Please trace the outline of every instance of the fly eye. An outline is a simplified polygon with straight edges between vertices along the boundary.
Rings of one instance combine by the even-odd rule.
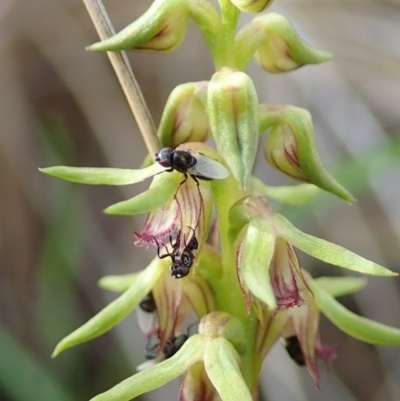
[[[165,159],[159,158],[160,159],[156,160],[160,165],[167,168],[171,167],[171,163],[169,159]]]
[[[171,167],[171,159],[172,149],[170,148],[164,148],[160,150],[158,154],[156,154],[156,161],[164,167]]]

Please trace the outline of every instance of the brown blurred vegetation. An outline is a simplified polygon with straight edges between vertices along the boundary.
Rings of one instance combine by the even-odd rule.
[[[102,275],[131,272],[142,268],[152,255],[133,246],[133,231],[139,229],[144,220],[104,216],[101,209],[145,188],[147,183],[122,190],[100,187],[90,188],[67,184],[39,174],[36,168],[56,164],[95,166],[138,167],[147,154],[137,128],[105,54],[85,53],[85,46],[98,39],[81,0],[0,0],[0,382],[0,400],[85,400],[132,374],[137,364],[143,361],[143,343],[132,317],[101,338],[66,352],[53,361],[49,358],[56,342],[103,307],[113,297],[95,287]],[[283,212],[308,231],[341,244],[396,271],[400,271],[400,5],[399,1],[327,0],[277,0],[271,9],[285,14],[309,44],[335,53],[335,60],[329,64],[307,67],[287,75],[269,76],[253,63],[249,72],[254,77],[261,101],[281,102],[308,108],[314,119],[318,146],[327,165],[331,166],[336,175],[360,200],[351,207],[327,195],[307,207],[283,208]],[[272,401],[325,400],[395,401],[400,399],[400,351],[394,348],[372,347],[349,338],[323,321],[323,340],[339,344],[339,355],[332,372],[323,374],[322,391],[316,390],[306,373],[294,366],[279,346],[268,359],[261,386],[265,398]],[[132,53],[128,56],[157,124],[169,92],[180,82],[209,79],[213,71],[212,63],[198,29],[191,24],[186,40],[176,52],[163,56]],[[368,287],[355,297],[342,300],[352,310],[385,323],[400,327],[399,279],[371,279]],[[149,6],[150,0],[104,1],[117,31],[141,14]],[[260,154],[256,169],[257,175],[272,184],[287,184],[287,180],[269,169]],[[347,274],[304,258],[304,262],[316,275]],[[176,385],[145,397],[154,400],[175,399]]]

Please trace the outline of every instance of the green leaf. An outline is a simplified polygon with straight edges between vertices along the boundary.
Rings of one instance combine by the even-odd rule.
[[[239,249],[239,274],[248,290],[257,298],[266,304],[271,311],[277,308],[276,301],[271,285],[269,271],[269,267],[273,256],[275,243],[275,237],[272,231],[266,222],[260,219],[252,219],[247,227]]]
[[[148,190],[130,199],[110,206],[103,211],[108,214],[125,215],[133,215],[150,212],[164,205],[170,201],[179,188],[179,184],[183,178],[183,174],[176,172],[171,172],[154,177],[152,184]]]
[[[400,346],[400,329],[394,328],[372,320],[362,317],[350,311],[337,301],[315,281],[310,281],[310,286],[314,294],[316,304],[329,320],[345,333],[359,340],[372,344],[377,344],[393,346]]]
[[[108,305],[97,314],[84,324],[73,332],[61,340],[57,345],[52,356],[54,357],[66,349],[98,337],[112,328],[127,316],[139,303],[142,299],[151,289],[166,267],[170,265],[170,261],[165,259],[161,261],[157,256],[145,270],[140,273],[132,286],[119,297]]]
[[[223,337],[218,337],[210,341],[210,342],[206,349],[204,357],[204,363],[207,374],[210,380],[216,389],[219,395],[223,401],[252,401],[253,399],[239,369],[237,359],[237,354],[231,343]]]
[[[286,186],[267,186],[259,179],[253,176],[252,180],[252,184],[255,192],[263,195],[267,197],[275,200],[281,203],[289,205],[298,205],[303,204],[308,202],[321,192],[320,188],[312,184],[305,184]]]
[[[122,292],[127,290],[138,278],[141,272],[135,272],[135,273],[123,275],[115,275],[102,277],[98,282],[98,286],[103,289],[118,292]]]
[[[69,395],[66,388],[65,390],[54,374],[53,369],[47,369],[26,350],[17,341],[15,337],[9,333],[0,324],[0,347],[1,351],[0,366],[0,386],[3,394],[10,396],[5,398],[17,401],[24,401],[28,400],[33,401],[71,401],[76,398]]]
[[[280,236],[297,248],[310,255],[325,262],[351,270],[370,275],[383,276],[397,276],[398,274],[391,271],[348,250],[342,247],[337,245],[302,232],[295,227],[285,218],[278,214],[274,216],[274,222]]]
[[[367,281],[365,278],[347,277],[318,277],[320,278],[314,279],[318,284],[320,286],[333,297],[338,297],[350,294],[357,292],[367,285]]]
[[[158,163],[154,163],[148,167],[140,169],[135,169],[101,168],[79,167],[57,166],[45,168],[39,168],[40,171],[46,174],[72,182],[93,185],[124,185],[133,184],[144,180],[157,174],[164,172],[165,168]]]
[[[188,339],[175,355],[168,359],[136,374],[118,384],[109,390],[92,398],[91,401],[128,401],[137,396],[155,389],[164,385],[184,373],[192,365],[200,360],[202,355],[203,350],[204,338],[199,335],[194,335]]]

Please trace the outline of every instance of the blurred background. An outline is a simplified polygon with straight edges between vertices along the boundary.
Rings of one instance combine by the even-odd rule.
[[[36,168],[59,164],[90,166],[138,167],[147,153],[106,55],[85,52],[85,46],[98,39],[82,0],[0,0],[0,401],[59,401],[86,400],[131,375],[144,359],[144,344],[137,327],[134,314],[101,338],[67,351],[54,360],[49,358],[56,343],[116,297],[97,288],[98,279],[107,274],[124,274],[142,269],[154,254],[133,247],[133,231],[139,230],[145,218],[103,216],[104,207],[140,192],[148,186],[148,182],[128,188],[88,187],[69,184],[40,174]],[[395,271],[400,269],[400,0],[277,0],[270,10],[285,14],[305,41],[311,45],[332,52],[336,60],[317,66],[310,66],[286,75],[268,75],[254,62],[248,72],[254,78],[261,102],[279,102],[307,108],[313,114],[318,148],[333,175],[359,199],[353,207],[329,195],[320,195],[309,205],[288,207],[274,206],[305,231],[340,244]],[[347,337],[328,322],[322,320],[322,341],[338,345],[338,357],[329,373],[321,366],[322,379],[321,390],[317,390],[307,372],[295,366],[279,343],[267,359],[260,386],[260,401],[336,400],[347,401],[395,401],[400,399],[400,348],[370,346]],[[165,56],[132,53],[128,56],[157,125],[170,91],[179,83],[209,79],[213,72],[213,65],[199,31],[191,22],[185,43],[173,53]],[[370,278],[368,287],[353,297],[343,297],[342,302],[353,311],[400,328],[400,279]],[[150,0],[104,0],[105,4],[117,31],[148,9]],[[260,152],[255,174],[271,185],[289,184],[288,179],[271,170]],[[316,276],[348,273],[301,256],[304,266]],[[175,400],[178,389],[178,382],[139,398],[143,400]],[[251,18],[248,14],[241,19],[242,25]]]

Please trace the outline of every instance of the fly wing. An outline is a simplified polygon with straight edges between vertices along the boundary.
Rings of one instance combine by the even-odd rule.
[[[229,176],[229,172],[224,165],[219,162],[204,155],[199,153],[190,153],[195,157],[197,162],[194,166],[187,170],[187,173],[195,176],[202,177],[209,179],[224,179]]]

